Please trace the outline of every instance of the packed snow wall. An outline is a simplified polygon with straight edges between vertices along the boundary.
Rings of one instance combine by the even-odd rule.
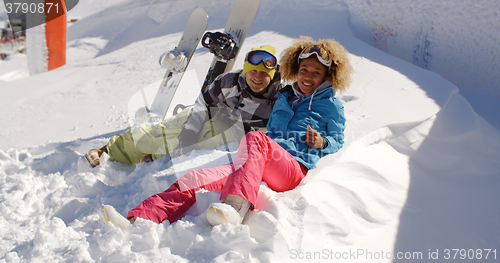
[[[500,38],[500,0],[474,0],[452,1],[421,0],[417,1],[403,0],[343,0],[348,6],[351,15],[350,22],[356,35],[362,40],[388,53],[439,74],[461,88],[467,88],[483,94],[500,97]]]

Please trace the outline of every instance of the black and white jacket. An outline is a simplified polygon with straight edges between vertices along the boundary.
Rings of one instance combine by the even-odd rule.
[[[281,89],[280,76],[277,71],[265,94],[258,95],[254,95],[246,83],[245,77],[241,70],[237,72],[229,72],[218,77],[204,92],[200,94],[196,101],[192,112],[183,126],[184,129],[188,129],[199,133],[206,121],[213,117],[218,113],[223,120],[232,126],[236,123],[242,122],[245,133],[253,130],[259,130],[267,133],[266,126],[268,121],[276,98],[275,94]]]

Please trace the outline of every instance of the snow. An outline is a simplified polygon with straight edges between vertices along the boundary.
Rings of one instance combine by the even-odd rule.
[[[323,158],[295,190],[278,194],[262,184],[255,211],[250,212],[242,225],[209,226],[204,214],[209,204],[219,199],[217,192],[199,192],[196,204],[178,222],[157,224],[140,218],[123,232],[111,224],[101,225],[97,212],[102,203],[112,205],[123,215],[150,195],[164,190],[190,168],[212,167],[227,162],[225,149],[197,151],[177,159],[175,167],[170,167],[163,158],[149,164],[128,165],[112,162],[104,155],[100,166],[92,169],[81,156],[90,149],[103,146],[112,135],[122,132],[129,127],[129,105],[141,89],[148,90],[157,85],[164,72],[157,63],[160,54],[175,47],[188,16],[198,6],[204,7],[210,16],[208,30],[213,31],[223,28],[232,4],[230,0],[204,1],[114,1],[106,2],[89,0],[80,2],[69,14],[83,18],[68,28],[67,65],[52,71],[29,76],[25,54],[16,54],[0,62],[0,226],[0,262],[287,262],[383,262],[402,261],[415,262],[446,261],[446,249],[461,249],[455,258],[461,262],[496,262],[500,231],[499,180],[500,135],[496,108],[497,98],[469,94],[463,97],[464,90],[437,74],[386,53],[364,41],[359,33],[366,29],[353,19],[378,2],[310,0],[292,1],[264,1],[241,52],[245,53],[255,46],[271,44],[280,52],[301,34],[319,38],[334,38],[347,48],[355,71],[351,88],[337,97],[344,103],[347,121],[346,144],[340,152]],[[200,46],[193,58],[173,104],[193,102],[213,56]],[[452,3],[440,2],[433,10],[424,10],[424,18],[439,14],[451,16],[447,9],[455,10]],[[372,9],[379,13],[401,12],[404,1],[398,1],[398,5]],[[465,9],[460,17],[470,20],[460,27],[469,32],[478,14],[468,15]],[[469,74],[480,88],[489,89],[482,74]],[[475,112],[468,98],[474,98],[474,105],[481,105],[481,115]],[[435,50],[434,57],[451,56],[449,52]],[[394,37],[391,44],[404,46],[405,40]],[[241,68],[245,56],[239,55],[235,68]],[[464,250],[476,258],[459,259]],[[486,73],[494,71],[494,64],[485,64]],[[452,22],[441,22],[443,28],[454,27]],[[484,50],[467,44],[472,53]],[[161,16],[168,10],[172,16]],[[483,11],[489,16],[491,8]]]
[[[461,1],[453,4],[429,0],[415,1],[402,1],[394,0],[384,1],[346,0],[351,16],[351,22],[355,25],[357,36],[380,49],[419,66],[438,73],[458,86],[474,90],[486,94],[500,96],[499,74],[500,66],[498,59],[499,46],[498,41],[500,19],[498,2],[494,0],[474,1]]]
[[[35,13],[26,17],[26,23],[28,28],[26,31],[26,53],[30,54],[28,61],[28,68],[31,75],[37,74],[48,71],[48,51],[46,39],[46,29],[45,25],[41,21],[45,21],[45,16],[39,13]],[[40,25],[34,27],[32,25]],[[39,0],[38,3],[42,3]]]

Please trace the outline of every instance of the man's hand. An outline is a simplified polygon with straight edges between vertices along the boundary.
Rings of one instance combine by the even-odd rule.
[[[311,128],[309,124],[307,129],[306,136],[306,144],[311,147],[314,148],[321,148],[323,147],[324,139],[319,132]]]

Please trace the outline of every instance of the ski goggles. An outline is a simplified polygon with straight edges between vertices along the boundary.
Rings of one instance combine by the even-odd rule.
[[[255,65],[257,65],[262,62],[263,65],[268,69],[276,69],[277,67],[277,61],[276,57],[272,54],[265,51],[260,50],[256,50],[248,53],[245,59],[246,62],[247,60],[250,64]]]
[[[310,45],[303,49],[301,53],[300,53],[298,57],[298,61],[309,58],[310,56],[315,55],[320,63],[330,69],[331,68],[332,60],[331,61],[329,52],[322,46],[320,45]],[[335,65],[337,65],[336,62]]]

